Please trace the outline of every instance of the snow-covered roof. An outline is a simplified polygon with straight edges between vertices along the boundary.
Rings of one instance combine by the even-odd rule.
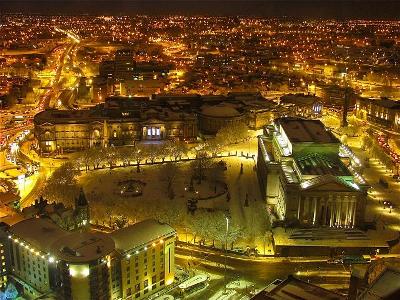
[[[9,231],[14,235],[33,246],[34,248],[39,249],[45,252],[50,252],[51,245],[56,241],[62,237],[67,235],[69,233],[62,229],[57,225],[49,220],[41,218],[32,218],[21,221],[10,227]]]
[[[215,117],[234,117],[239,116],[242,114],[240,112],[231,105],[226,103],[221,103],[217,105],[204,105],[201,109],[201,113],[204,115]]]
[[[64,261],[74,263],[81,263],[93,261],[101,258],[111,253],[115,248],[115,244],[112,238],[107,234],[96,232],[73,232],[57,240],[51,247],[51,254]]]
[[[116,249],[123,253],[139,247],[142,247],[155,240],[166,238],[175,235],[176,231],[169,225],[158,222],[155,220],[149,219],[121,229],[115,231],[110,234],[111,237],[115,242]]]

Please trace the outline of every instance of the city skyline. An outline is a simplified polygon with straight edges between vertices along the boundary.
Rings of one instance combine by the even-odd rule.
[[[398,299],[400,294],[400,25],[395,4],[376,0],[373,5],[360,1],[230,1],[48,1],[0,2],[0,299],[99,300],[165,300],[184,299],[207,300],[291,300],[295,298],[337,300]]]
[[[379,19],[398,19],[396,12],[400,7],[400,2],[391,0],[369,0],[365,1],[355,0],[342,0],[338,1],[328,0],[253,0],[249,1],[233,0],[220,1],[216,0],[152,0],[148,1],[138,0],[119,0],[115,1],[105,0],[85,0],[81,1],[71,0],[19,0],[15,1],[1,0],[0,8],[3,13],[31,12],[41,14],[72,14],[78,9],[81,14],[102,14],[117,15],[126,14],[130,15],[139,14],[161,15],[166,14],[225,16],[232,16],[236,15],[243,16],[276,17],[281,17],[285,16],[301,18],[328,18],[347,19],[356,18]],[[96,3],[96,7],[91,6]]]

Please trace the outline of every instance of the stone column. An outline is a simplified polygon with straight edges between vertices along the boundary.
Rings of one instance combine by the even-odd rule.
[[[301,195],[299,198],[298,196],[299,201],[298,204],[298,208],[297,217],[300,222],[301,213],[302,197]]]
[[[334,219],[336,207],[335,203],[333,199],[333,196],[329,195],[329,200],[330,200],[329,204],[330,210],[330,227],[332,227],[336,224],[334,224]]]
[[[326,224],[327,220],[328,206],[328,200],[325,196],[325,198],[323,198],[324,207],[323,216],[323,224],[320,225],[328,225]]]
[[[355,226],[356,222],[356,217],[357,203],[357,199],[354,195],[352,198],[353,198],[353,204],[352,217],[352,221],[351,223],[353,228]]]
[[[313,202],[314,205],[313,210],[313,224],[314,226],[316,222],[317,210],[317,204],[318,200],[317,197],[314,197],[313,200],[314,204]]]

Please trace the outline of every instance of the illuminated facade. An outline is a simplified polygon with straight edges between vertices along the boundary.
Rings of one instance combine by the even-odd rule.
[[[32,218],[20,222],[10,227],[8,236],[11,261],[11,277],[28,297],[37,297],[50,292],[55,293],[58,299],[71,299],[75,300],[86,299],[97,300],[120,299],[143,299],[173,282],[175,270],[174,261],[175,231],[167,225],[150,220],[144,221],[109,234],[94,232],[73,232],[65,231],[49,220],[40,218]]]
[[[380,99],[376,99],[358,98],[356,102],[355,111],[358,118],[374,123],[378,125],[383,126],[389,129],[398,130],[400,129],[400,103],[397,101],[384,98]]]
[[[153,220],[147,220],[125,228],[118,230],[110,234],[116,244],[116,253],[111,261],[112,269],[115,270],[111,275],[111,299],[144,299],[168,285],[174,281],[175,267],[174,259],[175,253],[175,230],[166,224],[161,224]]]
[[[132,99],[128,98],[111,98],[105,104],[101,104],[89,110],[72,111],[48,110],[37,114],[34,119],[35,127],[35,135],[42,153],[50,153],[56,151],[74,151],[94,147],[99,147],[131,145],[140,140],[170,140],[191,141],[197,139],[197,119],[194,113],[177,110],[164,103],[141,98]]]
[[[279,105],[286,110],[285,113],[286,115],[296,117],[296,116],[301,117],[312,118],[321,117],[323,110],[323,106],[322,99],[316,96],[311,95],[299,94],[288,94],[281,97],[279,101]]]
[[[177,95],[158,95],[152,98],[140,97],[113,97],[106,99],[106,102],[88,110],[46,110],[36,115],[34,119],[34,131],[41,153],[51,153],[57,151],[76,151],[93,147],[99,147],[131,145],[140,140],[148,140],[155,141],[164,140],[195,141],[199,133],[214,134],[222,127],[237,123],[243,123],[252,129],[258,129],[270,123],[273,118],[275,104],[263,98],[258,94],[229,94],[225,96]]]
[[[327,131],[321,122],[317,120],[307,120],[296,118],[279,118],[273,124],[265,128],[264,135],[259,136],[258,156],[257,167],[260,186],[267,203],[272,209],[276,221],[295,223],[312,226],[322,226],[351,228],[363,222],[364,216],[366,193],[363,186],[364,182],[356,182],[355,178],[339,157],[340,142],[335,138],[331,132]]]

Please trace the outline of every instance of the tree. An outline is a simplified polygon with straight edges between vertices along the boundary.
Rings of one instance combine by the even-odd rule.
[[[165,146],[166,149],[170,158],[172,162],[172,160],[176,161],[182,158],[183,155],[187,154],[188,150],[186,144],[181,142],[178,142],[168,141]]]
[[[224,143],[220,135],[218,138],[217,135],[214,139],[210,139],[205,145],[204,149],[209,152],[210,152],[213,157],[217,156],[219,153],[223,152],[223,147]]]
[[[98,169],[100,165],[103,161],[104,157],[103,149],[93,148],[91,148],[87,151],[91,154],[89,155],[90,159],[90,164],[93,165],[93,169]]]
[[[92,159],[93,151],[90,150],[92,149],[88,149],[84,151],[83,151],[79,157],[78,159],[80,164],[81,162],[84,165],[86,173],[89,170]]]
[[[111,146],[107,148],[104,148],[104,154],[105,160],[106,160],[108,164],[110,169],[116,164],[118,155],[118,150],[113,146]]]
[[[128,166],[130,165],[131,157],[130,153],[131,151],[130,147],[123,147],[118,149],[118,156],[119,160],[121,160],[124,166]]]
[[[162,171],[160,172],[160,176],[161,176],[160,180],[166,182],[167,190],[168,195],[170,199],[173,199],[175,196],[173,188],[173,184],[176,177],[178,173],[179,169],[176,165],[176,163],[169,162],[162,166]]]
[[[221,128],[217,133],[216,137],[219,141],[223,141],[224,146],[225,145],[234,144],[245,140],[249,138],[248,129],[247,125],[242,122],[237,122],[239,123],[233,123]]]
[[[153,165],[155,161],[155,160],[160,157],[162,156],[162,149],[160,144],[151,144],[147,146],[146,147],[146,151],[147,157],[150,161]]]
[[[118,229],[122,229],[123,228],[128,224],[128,218],[125,216],[121,216],[123,215],[119,216],[114,220],[114,224]]]
[[[140,164],[143,159],[145,156],[145,149],[141,146],[137,144],[134,148],[133,146],[131,153],[130,151],[130,156],[133,161],[136,162],[137,170],[138,174],[140,171]]]
[[[65,162],[62,166],[55,170],[48,180],[44,188],[43,193],[45,198],[51,200],[55,202],[62,202],[66,204],[72,205],[75,199],[79,194],[80,189],[77,183],[77,176],[81,173],[75,166],[72,162]]]
[[[208,157],[207,151],[203,151],[201,150],[197,152],[196,158],[195,160],[191,162],[191,167],[193,174],[193,175],[197,180],[200,185],[202,181],[205,177],[205,171],[210,167],[212,163],[212,159]]]

